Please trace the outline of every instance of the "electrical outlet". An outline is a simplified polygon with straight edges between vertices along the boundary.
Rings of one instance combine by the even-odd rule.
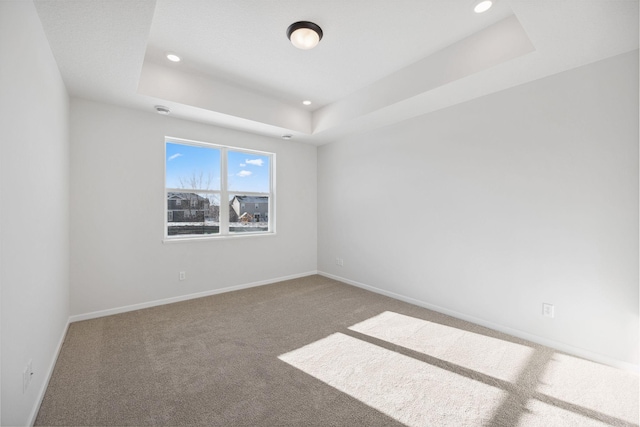
[[[182,281],[186,280],[186,272],[182,271],[180,272],[179,273],[179,280]]]
[[[543,316],[547,317],[554,318],[555,314],[555,309],[553,304],[543,303],[543,308],[542,312]]]
[[[344,260],[341,258],[337,257],[336,260],[336,265],[341,266],[341,267],[344,266]]]

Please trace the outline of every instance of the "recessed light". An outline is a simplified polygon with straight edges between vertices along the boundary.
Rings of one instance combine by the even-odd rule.
[[[167,54],[166,52],[166,58],[171,61],[174,62],[180,62],[181,60],[181,58],[176,54],[172,52],[168,52]]]
[[[479,14],[485,12],[491,8],[493,4],[493,0],[480,0],[475,2],[474,7],[474,12]]]
[[[312,104],[313,103],[309,100],[303,100],[302,103],[307,106]]]
[[[168,107],[160,105],[157,105],[153,108],[160,114],[164,115],[168,115],[170,114],[170,110]]]

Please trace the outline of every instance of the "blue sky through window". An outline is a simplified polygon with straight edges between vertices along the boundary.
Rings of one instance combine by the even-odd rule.
[[[270,167],[269,160],[269,156],[228,150],[228,191],[269,192],[269,171]]]
[[[213,190],[220,190],[220,157],[221,153],[219,149],[206,147],[166,142],[166,188],[177,188]],[[270,189],[270,156],[264,155],[228,150],[227,177],[229,191],[238,192],[263,192],[268,193]]]
[[[191,181],[195,181],[195,187],[199,189],[210,190],[220,190],[220,150],[211,148],[166,142],[166,188],[195,188]]]

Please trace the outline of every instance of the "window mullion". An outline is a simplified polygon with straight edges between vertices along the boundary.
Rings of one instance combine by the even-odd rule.
[[[236,191],[232,191],[228,193],[230,193],[235,195],[250,196],[271,196],[271,193],[265,192],[256,192]]]
[[[219,231],[221,235],[229,235],[229,207],[228,186],[227,188],[228,180],[227,149],[222,146],[220,158],[221,166],[221,175],[220,180],[221,184],[220,209],[220,229]]]
[[[166,193],[192,193],[213,194],[220,194],[221,192],[222,191],[218,190],[198,189],[180,188],[166,188]]]

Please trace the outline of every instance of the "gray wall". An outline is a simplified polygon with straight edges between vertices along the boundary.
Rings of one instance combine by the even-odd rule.
[[[394,126],[320,147],[318,153],[318,270],[406,298],[410,298],[448,312],[562,348],[632,364],[638,364],[638,52],[629,53],[416,118]],[[542,302],[556,304],[556,318],[542,317]],[[335,257],[344,258],[344,267],[336,266]]]
[[[66,326],[69,314],[68,163],[69,150],[68,135],[68,100],[65,88],[41,26],[35,7],[31,2],[0,1],[0,54],[3,58],[0,67],[0,114],[2,134],[0,164],[0,275],[1,301],[1,424],[8,426],[26,425],[32,422]],[[22,371],[30,359],[33,363],[33,376],[30,386],[23,395]]]
[[[175,118],[72,98],[71,107],[71,291],[71,315],[78,315],[268,280],[315,272],[317,263],[316,209],[317,150],[315,146],[254,135],[182,120]],[[269,235],[201,241],[163,243],[165,201],[164,194],[164,136],[215,143],[276,153],[276,235]],[[131,207],[126,210],[113,209],[113,200],[119,200],[121,206]],[[178,281],[180,271],[186,271],[187,281]]]

